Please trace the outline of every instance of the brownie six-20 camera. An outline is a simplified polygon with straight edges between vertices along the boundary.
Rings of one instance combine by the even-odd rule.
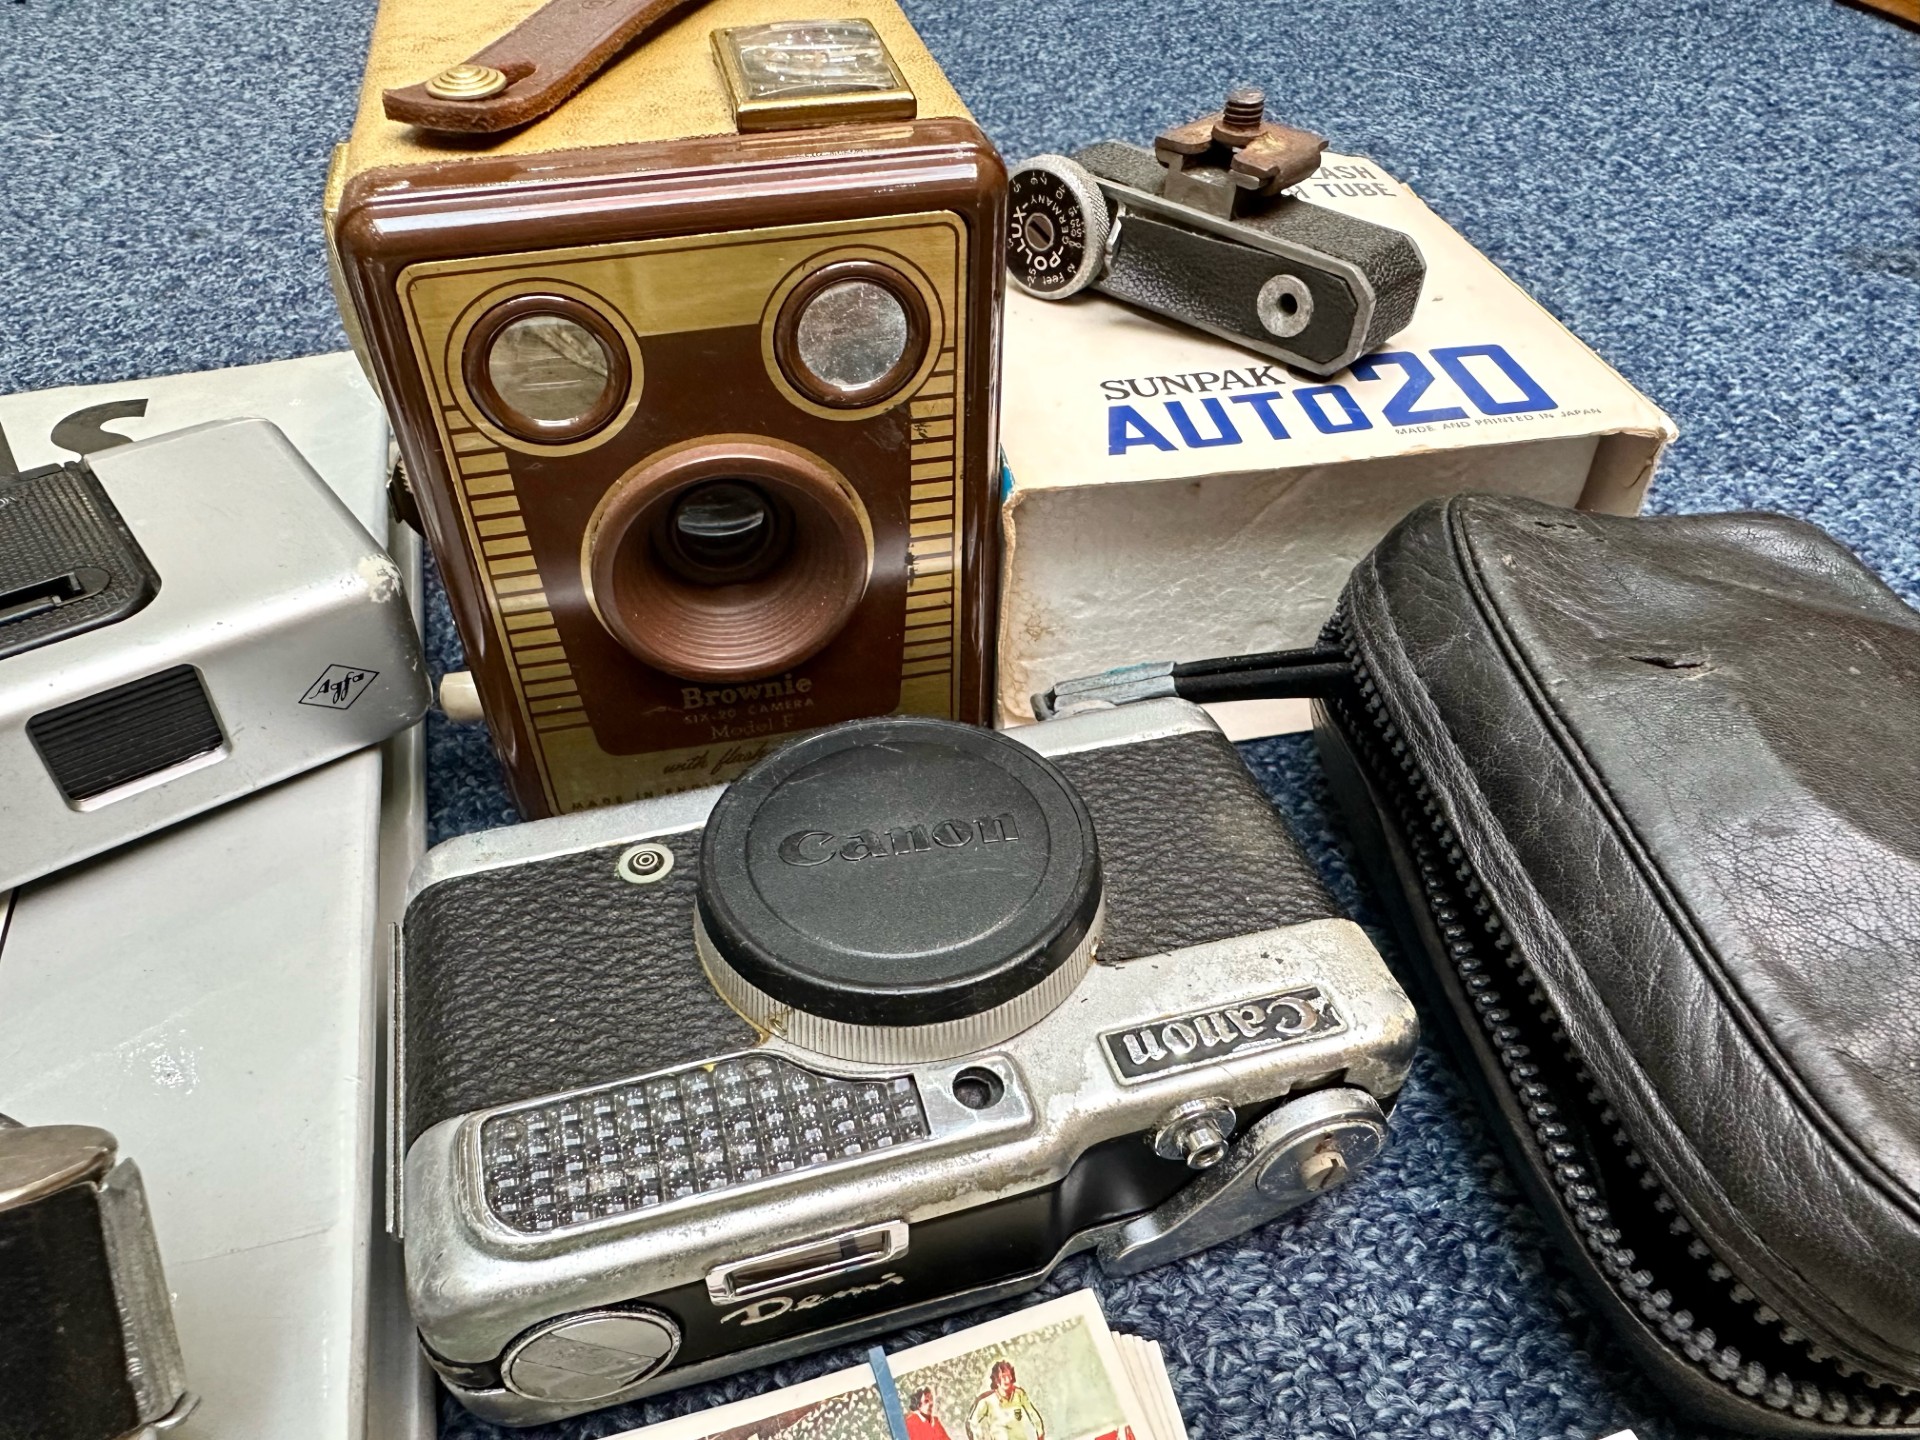
[[[336,160],[328,204],[344,314],[384,395],[494,741],[521,812],[540,817],[729,780],[783,737],[847,718],[899,712],[981,721],[988,715],[997,587],[998,466],[995,415],[1006,186],[1004,165],[893,0],[838,2],[830,19],[797,18],[788,0],[714,0],[701,5],[579,4],[382,0],[355,135]],[[649,17],[658,24],[630,51],[618,43]]]
[[[931,719],[856,721],[789,744],[731,785],[453,840],[430,852],[411,882],[395,1006],[396,1161],[410,1303],[427,1356],[453,1393],[478,1414],[514,1425],[545,1421],[761,1364],[1027,1290],[1079,1250],[1129,1274],[1233,1237],[1337,1184],[1377,1153],[1416,1038],[1410,1005],[1361,931],[1340,913],[1230,745],[1199,709],[1169,700],[1044,723],[1007,735]]]
[[[1042,154],[1013,169],[1007,263],[1015,287],[1042,300],[1064,299],[1089,288],[1215,334],[1314,374],[1331,375],[1386,341],[1411,321],[1425,275],[1425,260],[1415,242],[1402,232],[1305,201],[1286,192],[1315,172],[1326,144],[1322,136],[1267,121],[1263,92],[1245,87],[1229,94],[1223,110],[1161,133],[1152,150],[1118,141],[1099,142],[1070,157]]]

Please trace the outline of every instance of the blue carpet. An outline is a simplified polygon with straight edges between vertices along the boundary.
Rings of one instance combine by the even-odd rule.
[[[1908,599],[1920,598],[1920,304],[1920,36],[1821,0],[1298,0],[1285,4],[1067,0],[909,0],[909,9],[994,138],[1011,158],[1113,136],[1137,140],[1213,105],[1228,78],[1264,83],[1281,116],[1325,130],[1335,148],[1378,157],[1679,421],[1681,436],[1653,492],[1656,510],[1775,507],[1813,519],[1849,542]],[[0,392],[249,363],[341,347],[325,277],[316,212],[328,149],[347,129],[371,5],[366,1],[10,0],[0,8]],[[1163,1340],[1195,1440],[1348,1436],[1586,1440],[1631,1423],[1645,1439],[1685,1436],[1592,1317],[1514,1190],[1447,1062],[1427,1050],[1395,1118],[1395,1144],[1362,1183],[1237,1244],[1139,1278],[1115,1282],[1076,1262],[1052,1286],[1097,1285],[1116,1324]],[[481,733],[433,724],[429,802],[436,839],[511,818]],[[1351,907],[1367,912],[1328,835],[1318,772],[1304,741],[1248,746],[1248,757]],[[555,1429],[580,1440],[851,1362],[845,1351]],[[437,665],[458,663],[442,600],[431,636]],[[490,1433],[449,1406],[448,1437]]]

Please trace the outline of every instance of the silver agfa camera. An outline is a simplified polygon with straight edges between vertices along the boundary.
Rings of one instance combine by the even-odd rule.
[[[517,1425],[551,1420],[912,1323],[1035,1287],[1067,1255],[1094,1249],[1110,1271],[1134,1273],[1236,1236],[1338,1184],[1377,1153],[1415,1042],[1412,1008],[1361,931],[1339,912],[1230,745],[1198,708],[1165,700],[1041,724],[1006,735],[930,718],[865,720],[813,734],[762,760],[730,786],[467,837],[432,850],[411,884],[395,1013],[405,1252],[410,1303],[426,1353],[455,1396],[484,1417]]]
[[[85,461],[0,477],[0,891],[60,868],[385,738],[420,718],[429,701],[424,666],[398,568],[278,430],[263,419],[206,424],[100,452]]]

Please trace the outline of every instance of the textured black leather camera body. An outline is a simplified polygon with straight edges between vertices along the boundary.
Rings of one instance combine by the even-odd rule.
[[[697,1381],[1029,1289],[1069,1253],[1096,1248],[1109,1269],[1136,1271],[1239,1234],[1341,1180],[1376,1152],[1415,1041],[1411,1009],[1360,930],[1344,919],[1227,740],[1194,706],[1171,700],[985,736],[979,748],[1027,752],[1074,797],[1097,840],[1102,925],[1056,1009],[970,1049],[860,1049],[861,1024],[842,1026],[854,1047],[823,1055],[783,1011],[752,1025],[716,991],[724,970],[710,954],[712,836],[739,797],[711,789],[449,841],[422,862],[405,915],[396,1023],[396,1144],[410,1301],[429,1357],[456,1397],[489,1419],[529,1424]],[[783,864],[894,875],[910,896],[940,864],[984,865],[1049,829],[1056,850],[1074,824],[983,801],[978,821],[956,800],[918,822],[904,799],[863,835],[848,825],[788,829]]]
[[[1195,216],[1147,208],[1163,185],[1162,169],[1146,149],[1116,141],[1088,146],[1073,157],[1097,178],[1115,206],[1131,202],[1138,212],[1124,219],[1099,290],[1114,297],[1172,317],[1318,374],[1331,374],[1384,343],[1410,322],[1424,279],[1425,261],[1413,240],[1402,232],[1296,198],[1283,199],[1263,213],[1233,220],[1243,231],[1199,229]],[[1298,290],[1274,285],[1291,278]]]

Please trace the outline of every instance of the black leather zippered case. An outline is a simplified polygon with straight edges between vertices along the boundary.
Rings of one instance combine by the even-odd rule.
[[[1778,515],[1610,518],[1509,499],[1462,497],[1417,509],[1355,571],[1323,640],[1351,665],[1352,681],[1317,703],[1317,738],[1345,824],[1431,1005],[1466,1060],[1526,1187],[1613,1322],[1662,1387],[1694,1413],[1748,1435],[1920,1434],[1920,619],[1824,532]]]
[[[1060,685],[1035,701],[1040,713],[1171,693],[1194,701],[1312,696],[1317,736],[1337,810],[1399,941],[1398,965],[1460,1057],[1526,1190],[1632,1351],[1680,1406],[1741,1436],[1920,1435],[1920,617],[1815,526],[1766,513],[1628,519],[1573,512],[1522,499],[1464,495],[1418,507],[1357,566],[1316,649],[1129,668]]]

